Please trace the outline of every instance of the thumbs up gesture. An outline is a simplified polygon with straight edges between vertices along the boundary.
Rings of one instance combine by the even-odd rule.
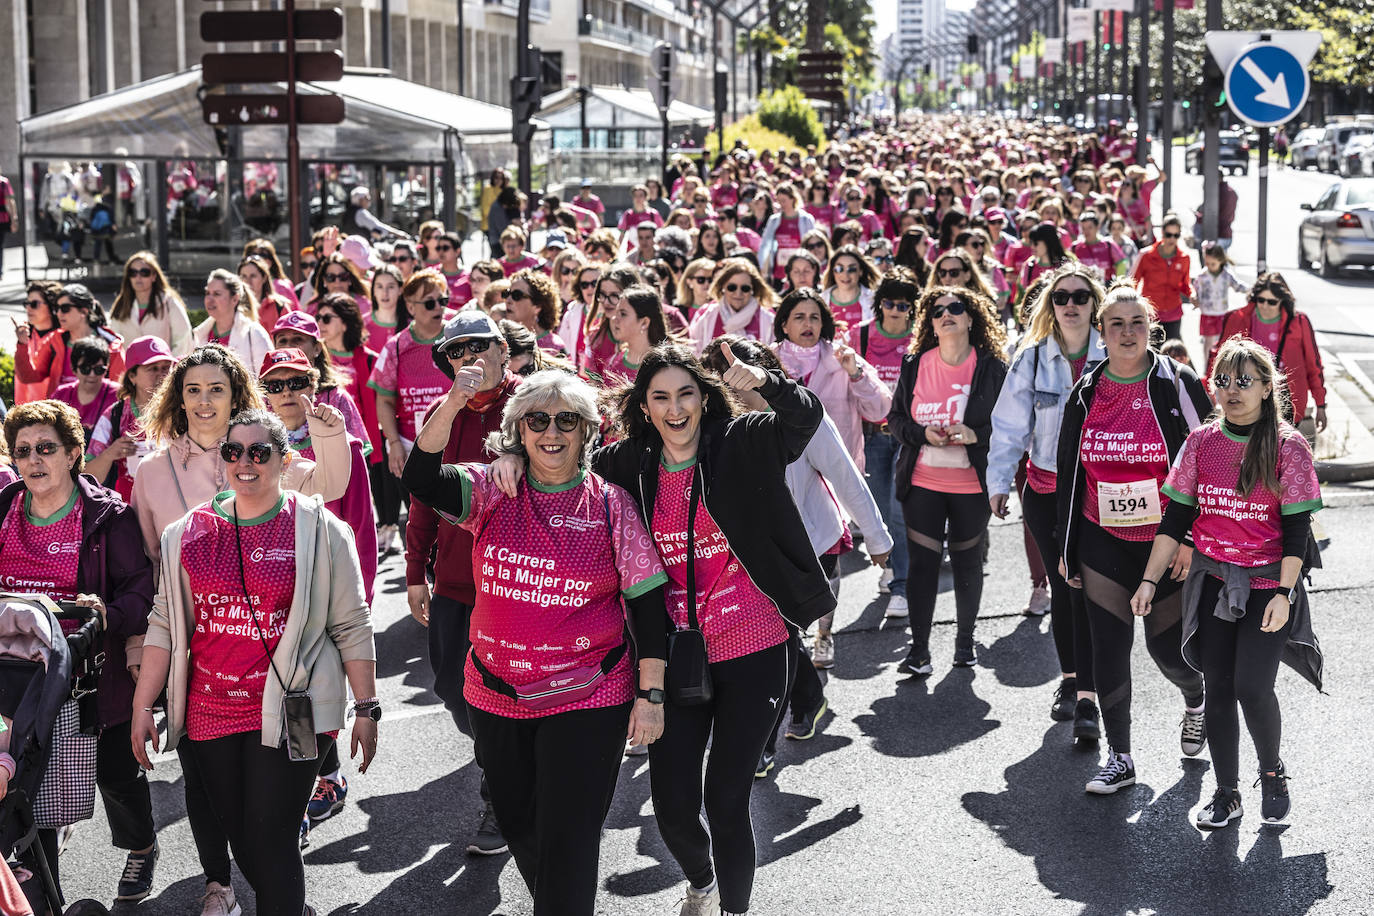
[[[738,361],[732,349],[727,345],[722,344],[721,349],[722,355],[728,367],[722,376],[722,381],[733,390],[742,391],[760,388],[768,379],[768,373],[761,368]]]

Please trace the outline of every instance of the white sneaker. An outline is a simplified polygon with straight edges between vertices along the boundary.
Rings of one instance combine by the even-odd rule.
[[[906,597],[902,595],[892,594],[885,609],[885,618],[892,619],[905,618],[909,615],[908,603]]]
[[[237,901],[232,887],[219,884],[220,883],[212,881],[207,883],[205,894],[202,899],[202,905],[201,916],[241,916],[241,908]]]
[[[815,639],[812,655],[813,666],[818,669],[829,669],[834,667],[835,649],[833,636],[829,634],[822,634],[818,633]]]
[[[718,882],[714,881],[708,889],[698,890],[688,885],[687,894],[680,910],[679,916],[717,916],[721,913],[720,896]]]
[[[878,587],[878,591],[880,595],[890,594],[890,586],[894,576],[893,571],[889,568],[884,568],[880,576]]]
[[[1033,588],[1027,607],[1022,612],[1023,616],[1042,617],[1050,611],[1051,605],[1051,596],[1049,590],[1041,585]]]

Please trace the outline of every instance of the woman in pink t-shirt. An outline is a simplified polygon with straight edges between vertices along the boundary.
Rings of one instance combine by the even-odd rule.
[[[841,323],[846,331],[862,322],[873,318],[873,290],[879,279],[878,271],[857,246],[845,245],[836,249],[830,259],[822,284],[825,301],[836,321]]]
[[[909,541],[910,576],[907,586],[912,644],[899,672],[923,677],[933,672],[929,641],[938,590],[939,568],[946,541],[954,574],[957,625],[953,665],[968,668],[976,663],[974,631],[982,594],[984,540],[990,515],[985,480],[992,412],[1005,375],[1006,334],[990,299],[969,289],[938,285],[924,293],[916,307],[914,342],[903,362],[887,425],[900,448],[896,460],[896,492],[902,503]]]
[[[1211,379],[1222,417],[1192,430],[1162,489],[1171,499],[1131,606],[1136,615],[1149,615],[1158,582],[1189,529],[1196,549],[1184,590],[1183,651],[1186,660],[1205,675],[1205,716],[1217,786],[1213,799],[1197,813],[1196,822],[1202,828],[1220,828],[1242,815],[1239,787],[1239,703],[1258,755],[1263,821],[1274,824],[1286,819],[1290,805],[1285,767],[1279,755],[1281,720],[1274,684],[1283,656],[1299,660],[1295,667],[1320,689],[1322,664],[1302,581],[1309,567],[1310,514],[1323,506],[1311,452],[1303,435],[1283,420],[1284,378],[1267,349],[1248,339],[1231,339],[1220,349]]]
[[[118,398],[118,385],[109,378],[110,350],[101,338],[92,336],[74,340],[70,347],[72,366],[77,380],[59,386],[52,398],[77,409],[88,442],[95,426],[103,414]]]

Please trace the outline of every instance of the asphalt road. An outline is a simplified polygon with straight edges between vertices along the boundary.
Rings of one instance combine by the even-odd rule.
[[[908,645],[904,627],[883,623],[874,570],[852,565],[841,594],[837,664],[826,686],[832,710],[811,742],[782,741],[777,771],[756,785],[752,803],[760,866],[751,913],[1028,914],[1374,913],[1374,828],[1370,823],[1368,711],[1374,703],[1374,672],[1367,623],[1374,485],[1329,488],[1323,519],[1333,538],[1313,587],[1316,627],[1327,657],[1327,695],[1319,694],[1285,668],[1278,687],[1286,718],[1284,757],[1292,775],[1292,826],[1261,827],[1257,791],[1248,786],[1254,751],[1242,738],[1242,787],[1248,814],[1230,829],[1206,836],[1191,825],[1191,816],[1214,789],[1207,757],[1182,759],[1177,745],[1181,704],[1137,643],[1134,723],[1139,785],[1108,798],[1085,796],[1081,785],[1095,771],[1097,755],[1072,748],[1067,725],[1050,722],[1047,709],[1057,673],[1047,622],[1019,617],[1028,589],[1019,525],[1014,520],[994,525],[975,670],[951,670],[953,597],[943,577],[934,642],[936,674],[926,681],[899,678],[894,669]],[[310,901],[321,914],[440,914],[529,916],[532,904],[509,857],[473,859],[462,852],[478,813],[472,752],[430,692],[424,633],[405,611],[399,561],[383,567],[375,613],[381,693],[387,712],[373,773],[353,778],[349,803],[337,817],[317,827],[305,855]],[[598,911],[607,914],[674,914],[684,885],[654,826],[646,762],[626,760],[602,843]],[[193,914],[202,884],[185,818],[176,755],[162,755],[152,778],[162,852],[153,897],[116,913]],[[122,865],[97,804],[97,818],[80,826],[61,861],[68,895],[110,900]]]

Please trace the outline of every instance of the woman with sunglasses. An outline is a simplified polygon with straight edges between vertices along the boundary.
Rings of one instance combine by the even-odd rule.
[[[1180,338],[1184,304],[1190,303],[1192,295],[1190,255],[1179,247],[1182,230],[1181,218],[1171,213],[1164,218],[1160,240],[1143,249],[1129,276],[1136,282],[1142,295],[1153,303],[1164,331],[1165,339]]]
[[[92,336],[74,340],[70,349],[73,368],[78,380],[58,387],[52,398],[77,410],[85,436],[85,442],[89,443],[94,429],[100,418],[118,399],[119,386],[108,377],[110,350],[102,338]]]
[[[182,356],[192,348],[192,329],[186,308],[179,295],[172,289],[155,256],[150,251],[138,251],[126,261],[119,291],[112,305],[109,320],[110,328],[126,340],[149,335],[156,335],[167,341],[174,355]]]
[[[357,384],[350,384],[347,375],[339,370],[325,344],[320,322],[302,310],[285,314],[274,329],[272,339],[272,349],[295,347],[302,350],[321,374],[318,385],[319,401],[337,409],[343,417],[347,433],[366,443],[370,441],[368,434],[369,425],[364,419],[360,405],[353,394]],[[349,305],[356,306],[346,294],[330,294],[324,298],[331,304],[328,313],[334,317],[327,324],[336,323]],[[375,413],[371,422],[375,427]]]
[[[717,261],[705,258],[690,260],[685,268],[677,285],[676,307],[684,314],[689,324],[699,311],[710,303],[710,288]]]
[[[843,189],[840,204],[837,208],[834,220],[836,227],[852,221],[860,226],[860,236],[853,244],[861,244],[884,234],[884,227],[876,214],[864,205],[864,193],[856,183],[850,181]]]
[[[987,475],[990,508],[998,518],[1007,519],[1013,483],[1021,502],[1023,522],[1048,580],[1051,629],[1061,673],[1049,715],[1056,721],[1074,720],[1073,738],[1092,742],[1101,737],[1092,666],[1092,644],[1082,590],[1070,588],[1059,571],[1060,546],[1055,537],[1058,449],[1062,416],[1074,383],[1086,372],[1093,370],[1105,355],[1096,326],[1098,308],[1106,292],[1086,265],[1071,263],[1059,267],[1047,280],[1011,362],[1006,379],[993,412]]]
[[[816,223],[816,227],[823,232],[829,231],[835,219],[835,206],[830,196],[830,188],[824,180],[816,179],[807,184],[804,195],[806,202],[803,206],[803,210],[812,216]]]
[[[56,376],[57,385],[78,381],[72,363],[71,347],[76,340],[93,336],[99,337],[109,349],[109,362],[107,373],[112,377],[120,377],[124,370],[123,338],[107,327],[105,312],[90,290],[84,284],[65,284],[58,294],[55,312],[60,333],[53,340],[53,357],[49,370],[50,378]]]
[[[312,290],[308,300],[301,303],[303,308],[313,313],[316,302],[330,292],[346,293],[354,297],[359,303],[360,311],[366,312],[370,310],[367,287],[353,262],[340,252],[336,251],[321,259],[312,279]]]
[[[565,310],[559,334],[570,351],[569,358],[576,365],[581,365],[587,350],[587,332],[597,311],[596,289],[604,267],[600,264],[584,263],[575,273],[572,284],[575,294],[572,306]],[[574,308],[577,315],[577,322],[574,326],[568,319],[569,310]]]
[[[238,276],[247,286],[258,302],[258,321],[269,333],[276,325],[278,319],[287,312],[295,309],[294,300],[288,300],[274,289],[270,281],[270,269],[265,259],[256,255],[248,255],[238,265]]]
[[[830,260],[822,285],[824,289],[823,298],[835,320],[842,323],[846,330],[874,317],[873,306],[873,290],[880,278],[879,273],[856,246],[848,245],[835,250]]]
[[[723,334],[735,333],[771,346],[774,339],[773,327],[775,295],[771,286],[765,282],[755,265],[743,258],[730,258],[721,262],[710,290],[712,303],[699,310],[688,329],[692,348],[702,353],[710,341]]]
[[[127,501],[131,498],[134,478],[139,462],[152,452],[152,446],[145,436],[140,421],[147,411],[154,395],[176,361],[165,341],[159,337],[151,335],[132,340],[128,349],[126,370],[119,386],[117,401],[108,408],[96,423],[87,445],[86,472]]]
[[[1108,358],[1077,380],[1065,406],[1057,452],[1057,534],[1061,541],[1061,574],[1072,588],[1082,588],[1090,626],[1093,678],[1109,748],[1101,769],[1084,787],[1090,794],[1111,794],[1136,781],[1131,742],[1131,649],[1135,633],[1131,597],[1142,578],[1168,497],[1158,490],[1189,433],[1211,412],[1212,404],[1204,386],[1191,371],[1149,348],[1154,306],[1133,287],[1121,281],[1106,295],[1097,321]],[[1170,559],[1170,575],[1157,579],[1153,611],[1145,621],[1146,645],[1157,667],[1182,695],[1185,704],[1179,743],[1185,756],[1199,755],[1206,742],[1202,679],[1181,657],[1181,586],[1192,560],[1192,543],[1187,541]]]
[[[974,228],[963,231],[956,236],[956,247],[968,253],[973,266],[984,280],[1000,313],[1004,319],[1010,317],[1010,285],[1001,264],[989,254],[990,244],[987,232],[981,228]]]
[[[926,291],[916,305],[914,340],[902,366],[887,425],[898,445],[895,477],[897,498],[902,502],[907,531],[910,574],[907,585],[912,645],[898,672],[923,677],[934,672],[929,642],[938,588],[939,570],[946,540],[953,573],[957,624],[953,662],[956,667],[972,667],[976,662],[974,632],[982,595],[984,544],[990,512],[986,489],[986,472],[992,413],[1005,376],[1006,335],[990,299],[970,289],[940,285]]]
[[[53,281],[32,281],[27,285],[25,303],[26,320],[22,323],[10,317],[16,338],[14,395],[16,405],[49,397],[59,384],[65,359],[65,348],[57,321],[56,312],[61,285]],[[57,354],[60,346],[63,355]]]
[[[102,619],[104,663],[95,686],[95,745],[95,780],[105,804],[113,845],[130,852],[115,896],[122,900],[140,900],[150,892],[158,853],[149,785],[132,753],[129,741],[133,686],[125,655],[125,641],[144,633],[153,593],[152,568],[140,548],[137,517],[122,499],[83,473],[82,425],[74,409],[53,400],[42,400],[14,407],[4,421],[5,446],[21,479],[6,482],[0,490],[0,584],[6,592],[39,592],[56,601],[72,601],[94,609]],[[55,877],[59,864],[57,830],[39,829],[39,840]]]
[[[1049,273],[1071,257],[1064,248],[1060,232],[1053,224],[1042,222],[1034,227],[1027,235],[1027,242],[1032,255],[1023,262],[1018,272],[1014,300],[1019,304],[1018,313],[1025,305],[1024,297],[1026,293],[1041,276]]]
[[[282,420],[262,409],[248,409],[230,421],[227,438],[217,451],[233,492],[221,492],[169,526],[161,536],[162,582],[153,606],[133,710],[132,747],[144,769],[154,769],[146,748],[160,749],[152,709],[164,688],[167,694],[167,744],[192,766],[206,793],[206,802],[256,897],[257,912],[279,916],[311,916],[298,840],[301,818],[314,787],[322,753],[327,753],[346,723],[349,689],[356,698],[350,757],[362,752],[359,771],[365,774],[376,753],[380,705],[376,698],[374,633],[350,530],[317,500],[292,491],[284,477],[295,461]],[[232,897],[210,888],[228,913],[239,909]],[[308,708],[305,733],[296,728],[302,704]],[[288,702],[288,695],[304,693],[306,702]]]
[[[1305,419],[1309,399],[1315,403],[1315,431],[1319,433],[1327,428],[1326,394],[1324,370],[1311,321],[1306,314],[1297,310],[1294,295],[1280,272],[1271,271],[1260,275],[1251,288],[1247,304],[1224,315],[1218,347],[1234,337],[1247,337],[1267,348],[1286,377],[1286,384],[1291,400],[1291,414],[1285,414],[1284,419],[1296,426]],[[1208,358],[1215,361],[1216,350]]]
[[[1258,754],[1264,823],[1281,823],[1289,813],[1288,775],[1280,757],[1281,717],[1274,687],[1280,660],[1287,660],[1320,691],[1322,662],[1302,581],[1312,564],[1311,514],[1324,505],[1311,453],[1303,435],[1283,420],[1283,378],[1266,348],[1241,337],[1222,345],[1212,379],[1221,415],[1192,430],[1163,488],[1171,499],[1131,606],[1137,617],[1151,614],[1155,590],[1181,540],[1190,532],[1197,549],[1184,588],[1183,651],[1186,661],[1204,674],[1207,728],[1218,789],[1195,817],[1199,828],[1219,829],[1243,814],[1239,789],[1239,704]]]
[[[785,266],[789,258],[802,249],[802,241],[816,226],[815,219],[807,212],[798,208],[799,201],[795,186],[785,182],[775,190],[779,211],[771,216],[761,233],[760,262],[763,274],[772,278],[776,286],[785,278]]]
[[[257,367],[272,346],[268,333],[258,321],[258,303],[247,284],[236,275],[226,270],[216,269],[209,274],[204,287],[204,304],[208,318],[194,329],[194,335],[197,345],[218,344],[234,351],[246,366]]]
[[[591,444],[601,423],[592,386],[561,371],[538,372],[523,380],[505,402],[499,430],[487,439],[493,450],[520,457],[521,479],[512,496],[500,491],[485,464],[442,464],[457,417],[483,383],[482,365],[458,367],[450,389],[424,423],[403,479],[416,500],[473,535],[475,587],[470,629],[494,640],[468,656],[462,684],[478,757],[487,778],[494,812],[534,901],[534,912],[589,915],[595,910],[601,829],[611,802],[626,740],[651,745],[664,735],[665,573],[636,505],[626,490],[608,482],[590,468]],[[627,613],[633,617],[634,645],[625,637]]]
[[[817,282],[810,285],[819,285],[819,277],[824,274],[834,250],[826,230],[818,228],[803,235],[801,244],[802,252],[809,254],[818,262],[819,269]]]
[[[562,304],[553,280],[541,269],[527,267],[510,276],[510,285],[503,298],[506,304],[507,317],[523,325],[536,334],[540,347],[558,355],[567,355],[567,346],[554,329],[558,328]]]

